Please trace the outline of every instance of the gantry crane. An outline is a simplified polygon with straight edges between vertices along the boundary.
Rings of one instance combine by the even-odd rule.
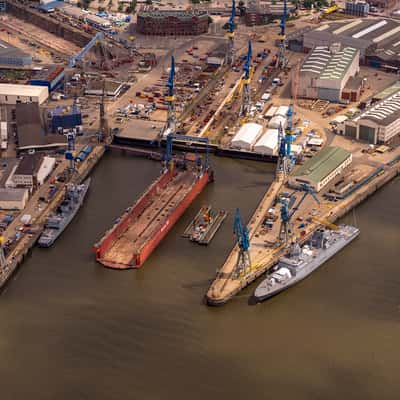
[[[252,76],[253,69],[252,66],[252,48],[251,41],[249,38],[248,45],[248,49],[245,61],[243,68],[244,73],[243,73],[241,85],[243,91],[242,96],[242,103],[240,111],[240,115],[245,116],[250,112],[251,103],[250,100],[250,83]]]
[[[233,66],[235,59],[234,41],[235,31],[235,21],[236,11],[235,0],[232,0],[232,5],[230,18],[228,22],[228,30],[227,35],[229,42],[229,46],[228,51],[226,55],[226,61],[228,65]]]
[[[209,139],[206,137],[196,137],[184,135],[177,135],[171,133],[167,135],[166,144],[166,151],[164,155],[162,160],[164,165],[164,171],[168,171],[172,167],[173,153],[172,155],[173,140],[175,139],[181,141],[193,143],[194,142],[198,142],[206,145],[206,149],[204,163],[200,156],[197,157],[196,162],[198,170],[198,175],[201,176],[204,171],[209,171]]]
[[[234,272],[236,276],[239,276],[246,273],[251,267],[251,263],[249,251],[250,243],[249,234],[247,226],[243,222],[238,207],[235,212],[234,227],[234,233],[237,238],[237,242],[239,249],[239,251],[236,266]]]
[[[175,99],[174,87],[175,71],[175,63],[174,56],[171,56],[171,64],[168,82],[166,85],[168,89],[167,95],[165,99],[168,104],[168,108],[167,121],[164,129],[164,133],[169,134],[175,134],[176,130],[176,122]]]
[[[287,0],[284,0],[284,7],[282,16],[280,22],[279,26],[280,28],[280,32],[278,36],[279,41],[279,47],[277,63],[276,64],[279,69],[284,69],[287,65],[288,62],[286,54],[286,30],[287,8]]]
[[[280,241],[283,241],[285,245],[289,245],[289,236],[291,232],[290,225],[291,219],[305,199],[310,194],[319,205],[321,203],[315,193],[314,189],[310,186],[305,184],[301,186],[300,190],[304,192],[303,196],[297,204],[290,211],[289,208],[290,198],[293,196],[294,192],[287,197],[279,197],[278,199],[281,205],[281,210],[280,214],[281,218],[281,225],[279,233],[279,237]]]

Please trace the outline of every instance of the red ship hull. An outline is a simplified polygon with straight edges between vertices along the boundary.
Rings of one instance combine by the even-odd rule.
[[[118,223],[109,231],[105,235],[94,247],[97,261],[110,268],[119,269],[140,268],[160,242],[167,234],[189,206],[202,191],[210,180],[210,175],[207,171],[200,178],[196,178],[184,194],[183,198],[173,208],[167,204],[164,217],[160,218],[160,222],[152,232],[150,236],[141,244],[139,248],[126,249],[129,245],[122,249],[129,251],[129,260],[127,259],[123,262],[118,261],[118,255],[110,256],[111,249],[120,238],[124,235],[127,230],[131,229],[148,208],[154,206],[154,200],[162,191],[166,191],[178,173],[169,171],[158,178],[147,190],[131,208],[130,210],[123,215]]]

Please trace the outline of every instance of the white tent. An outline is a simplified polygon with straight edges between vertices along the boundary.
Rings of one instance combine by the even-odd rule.
[[[254,144],[262,133],[263,129],[262,125],[254,123],[246,123],[241,127],[232,140],[231,144],[234,148],[246,150],[251,150]]]
[[[278,115],[276,116],[274,116],[270,121],[268,125],[268,128],[274,129],[278,129],[279,125],[282,124],[282,128],[285,129],[287,125],[287,120],[285,117]]]
[[[269,118],[273,117],[276,112],[278,109],[279,108],[275,106],[271,106],[264,115],[264,117]]]
[[[270,155],[276,155],[278,150],[278,130],[276,129],[268,129],[264,134],[257,142],[254,146],[254,152],[261,154]]]
[[[275,113],[275,115],[279,115],[285,117],[287,116],[287,111],[288,113],[289,107],[287,106],[280,106]]]

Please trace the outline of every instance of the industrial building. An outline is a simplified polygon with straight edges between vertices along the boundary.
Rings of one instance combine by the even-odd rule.
[[[29,82],[30,85],[39,86],[43,86],[47,87],[49,92],[50,92],[61,86],[63,84],[65,76],[64,68],[60,66],[52,66],[42,70],[37,73]]]
[[[252,123],[246,123],[242,125],[232,140],[231,145],[232,147],[237,149],[251,151],[254,145],[261,136],[263,132],[263,126],[259,124],[250,122]]]
[[[319,151],[316,155],[294,170],[290,176],[288,182],[291,187],[296,188],[300,187],[305,184],[311,186],[317,193],[325,187],[336,177],[342,173],[345,168],[351,164],[352,160],[352,153],[340,147],[328,146]]]
[[[108,79],[104,80],[94,79],[90,79],[87,83],[85,90],[85,95],[101,96],[104,90],[104,95],[110,97],[118,97],[121,92],[124,86],[122,82]]]
[[[19,163],[12,177],[12,181],[13,181],[16,187],[32,187],[37,184],[37,175],[43,160],[43,155],[36,153],[34,154],[29,154],[25,155]]]
[[[351,47],[360,50],[360,63],[395,72],[400,69],[400,45],[399,47],[400,22],[389,18],[380,18],[370,19],[360,18],[351,20],[344,22],[334,22],[321,25],[315,29],[298,31],[295,39],[297,41],[302,40],[303,46],[302,50],[308,52],[318,46],[330,46],[335,43],[340,43],[345,47]]]
[[[45,149],[57,147],[65,147],[67,144],[67,140],[65,135],[54,134],[47,132],[46,125],[44,122],[40,109],[37,103],[22,103],[16,105],[15,113],[16,115],[17,137],[17,146],[19,151],[34,149]]]
[[[361,17],[365,17],[368,15],[369,11],[369,3],[365,1],[356,1],[350,0],[352,1],[346,1],[345,6],[345,11],[344,9],[345,14],[348,14]]]
[[[207,11],[189,10],[152,10],[148,11],[140,11],[137,16],[137,32],[148,35],[158,35],[162,36],[179,35],[199,35],[208,32],[209,20],[209,16]]]
[[[62,131],[70,129],[82,129],[82,116],[80,107],[76,105],[70,106],[61,106],[54,109],[50,111],[52,133],[59,133],[60,128]]]
[[[369,106],[359,114],[352,118],[345,121],[338,126],[338,132],[353,139],[365,141],[371,144],[383,144],[391,142],[394,138],[400,135],[400,81],[399,81],[378,94],[375,98],[381,99],[377,101],[368,100]]]
[[[297,80],[297,96],[305,98],[327,100],[331,102],[341,102],[344,100],[342,94],[350,78],[355,77],[359,72],[359,51],[351,47],[346,47],[340,50],[340,45],[332,45],[331,47],[323,46],[316,46],[308,56],[301,67],[299,73]],[[354,93],[360,93],[356,89]],[[357,97],[354,101],[358,100]],[[292,79],[294,85],[294,79]]]
[[[28,189],[20,188],[0,188],[0,209],[7,210],[20,210],[24,209],[29,197],[29,193]]]
[[[45,102],[48,98],[48,88],[41,86],[26,85],[14,84],[8,84],[0,83],[0,104],[13,105],[20,103],[36,103],[40,105]]]
[[[0,40],[0,65],[4,66],[19,67],[30,66],[32,63],[32,56],[29,54],[13,46],[6,42]]]

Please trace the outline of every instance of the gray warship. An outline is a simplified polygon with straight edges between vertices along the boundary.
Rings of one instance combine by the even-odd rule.
[[[57,208],[56,212],[49,216],[49,217],[46,221],[44,230],[39,238],[38,243],[39,247],[50,247],[54,242],[57,239],[72,220],[82,205],[90,184],[90,177],[85,182],[79,185],[68,185],[66,191],[65,197],[61,205]]]
[[[321,228],[316,230],[310,239],[302,247],[297,243],[292,244],[288,255],[280,258],[278,263],[271,272],[268,272],[266,277],[255,290],[254,297],[259,303],[283,291],[297,283],[308,276],[315,270],[358,236],[360,232],[359,229],[348,225],[340,225],[335,229]]]

